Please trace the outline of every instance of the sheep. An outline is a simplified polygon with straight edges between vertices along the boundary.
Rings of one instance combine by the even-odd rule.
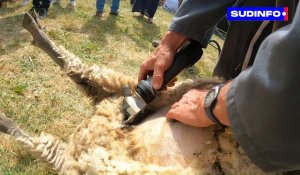
[[[0,132],[11,135],[35,157],[47,163],[60,174],[168,174],[266,174],[252,163],[239,145],[234,140],[232,132],[229,128],[218,127],[202,128],[191,127],[175,121],[167,121],[165,117],[170,105],[180,99],[182,95],[192,88],[207,89],[223,81],[217,78],[205,78],[194,80],[189,80],[182,82],[160,94],[148,107],[152,112],[144,122],[134,127],[122,126],[123,113],[122,108],[122,91],[124,87],[130,87],[134,92],[137,83],[135,79],[121,74],[108,68],[94,65],[88,66],[82,63],[80,59],[62,47],[58,47],[43,31],[35,13],[31,14],[25,13],[23,27],[33,35],[33,44],[47,53],[80,88],[86,94],[95,100],[95,111],[93,115],[83,120],[69,138],[69,142],[64,142],[53,136],[43,132],[38,136],[31,136],[24,131],[15,123],[4,115],[0,113]]]

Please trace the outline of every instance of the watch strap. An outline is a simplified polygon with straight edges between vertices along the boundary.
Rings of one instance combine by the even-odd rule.
[[[212,88],[218,87],[218,91],[216,95],[215,99],[213,99],[213,101],[210,106],[205,108],[205,111],[209,119],[210,119],[215,123],[219,125],[223,125],[213,113],[213,109],[217,101],[218,96],[221,89],[224,85],[225,84],[220,84],[215,86]]]

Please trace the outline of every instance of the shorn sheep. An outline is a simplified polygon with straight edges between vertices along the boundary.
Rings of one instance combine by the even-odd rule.
[[[79,58],[52,42],[43,31],[35,14],[25,14],[23,23],[23,27],[33,35],[33,44],[47,53],[62,69],[86,94],[97,100],[95,114],[83,120],[70,137],[68,143],[63,142],[51,135],[42,132],[40,136],[31,136],[19,128],[17,124],[3,114],[0,114],[0,131],[12,136],[37,158],[46,162],[61,174],[161,174],[265,174],[252,163],[240,147],[234,140],[231,130],[217,127],[203,128],[190,127],[175,121],[166,121],[165,116],[171,104],[179,100],[182,95],[192,88],[208,88],[222,81],[215,78],[207,79],[190,80],[180,83],[174,87],[167,90],[151,103],[152,114],[140,125],[133,127],[126,127],[121,124],[123,115],[122,108],[122,88],[130,86],[133,92],[137,82],[132,78],[104,67],[84,65]]]

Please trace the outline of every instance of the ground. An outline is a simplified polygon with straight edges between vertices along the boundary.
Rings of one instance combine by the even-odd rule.
[[[80,92],[74,84],[44,52],[30,45],[31,37],[21,26],[23,14],[31,8],[31,4],[22,8],[19,2],[9,5],[8,9],[0,9],[0,111],[16,121],[26,131],[33,134],[39,134],[42,130],[65,140],[82,120],[93,113],[93,107],[90,99]],[[66,8],[68,1],[62,0],[61,5],[50,6],[48,18],[43,20],[42,24],[50,37],[58,44],[79,56],[85,63],[103,65],[128,75],[137,77],[140,65],[154,49],[151,45],[151,40],[159,40],[167,29],[171,21],[173,15],[159,7],[154,19],[153,25],[147,23],[145,19],[142,19],[131,13],[130,0],[121,1],[120,16],[116,17],[108,15],[110,6],[105,7],[105,16],[101,19],[95,17],[95,0],[78,1],[76,11]],[[0,174],[7,175],[56,174],[47,165],[35,160],[10,137],[0,134]],[[209,76],[217,58],[216,50],[209,46],[200,62],[192,70],[183,72],[181,79],[194,76]]]

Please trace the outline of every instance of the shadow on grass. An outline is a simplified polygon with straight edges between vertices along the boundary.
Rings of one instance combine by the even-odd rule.
[[[29,37],[26,32],[22,32],[23,29],[22,24],[23,18],[23,14],[18,14],[20,15],[5,17],[7,18],[1,18],[0,21],[0,55],[9,53],[18,49],[22,47],[24,43],[28,42]]]
[[[55,3],[52,5],[52,9],[50,6],[49,10],[51,14],[52,15],[48,16],[49,18],[54,19],[55,19],[60,16],[67,14],[74,13],[75,15],[75,9],[70,8],[67,4],[64,8],[61,3]]]
[[[86,22],[82,28],[81,27],[81,32],[87,33],[90,40],[97,43],[101,46],[105,45],[107,42],[107,35],[113,36],[114,40],[120,40],[124,36],[126,36],[136,43],[137,46],[146,50],[149,46],[149,42],[151,42],[156,36],[160,34],[160,29],[154,24],[148,24],[145,20],[137,18],[137,20],[140,24],[136,27],[131,28],[131,24],[127,24],[127,19],[122,16],[115,16],[109,15],[105,20],[101,19],[98,17],[94,16],[88,20]]]
[[[118,17],[109,15],[106,19],[107,20],[103,20],[96,16],[94,16],[86,21],[84,25],[81,29],[81,32],[84,32],[88,34],[89,36],[90,41],[97,43],[101,46],[102,46],[106,45],[107,41],[107,34],[113,36],[117,41],[120,36],[120,29],[116,22]]]
[[[141,47],[146,48],[150,47],[149,46],[149,42],[150,44],[153,40],[154,39],[158,39],[156,38],[160,33],[160,29],[155,23],[151,24],[147,22],[147,19],[139,17],[140,16],[133,16],[133,18],[135,18],[137,22],[139,22],[142,27],[141,30],[135,32],[134,35],[130,35],[130,37],[133,41],[137,42],[135,43]],[[146,41],[147,42],[142,42],[142,41]]]
[[[75,25],[79,21],[84,24],[79,28],[73,28],[71,23],[66,24],[66,32],[62,32],[52,31],[52,34],[57,35],[58,33],[62,33],[58,35],[68,35],[60,39],[68,38],[69,32],[75,33],[84,34],[88,35],[88,42],[83,40],[79,42],[83,42],[80,46],[69,43],[64,43],[64,47],[75,50],[82,50],[76,55],[83,57],[89,57],[86,59],[99,60],[99,55],[96,56],[89,53],[94,52],[101,52],[101,49],[107,48],[109,44],[108,42],[113,42],[115,43],[124,41],[124,37],[127,38],[135,43],[137,47],[148,50],[149,46],[153,39],[157,39],[157,36],[160,36],[160,28],[154,24],[147,23],[147,20],[132,16],[128,17],[124,17],[122,13],[118,16],[114,16],[106,14],[104,15],[109,15],[102,18],[96,17],[95,15],[91,16],[85,9],[81,9],[82,7],[78,6],[75,12],[67,7],[63,7],[59,4],[55,4],[52,8],[49,9],[49,18],[53,19],[57,19],[61,17],[66,17],[66,18],[70,15],[77,16],[74,20]],[[106,3],[110,4],[110,0]],[[106,53],[109,49],[105,51]]]

